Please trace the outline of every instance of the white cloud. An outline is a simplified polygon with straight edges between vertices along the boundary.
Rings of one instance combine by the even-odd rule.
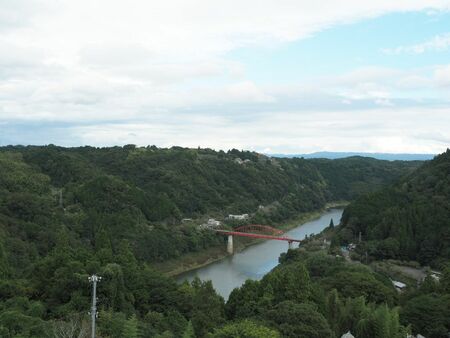
[[[298,144],[320,144],[313,136],[297,137],[288,124],[285,133],[279,121],[271,121],[268,115],[289,119],[284,113],[295,111],[300,115],[309,114],[311,119],[320,119],[324,109],[351,111],[396,104],[396,92],[412,90],[416,88],[446,86],[448,78],[446,68],[435,69],[433,75],[375,67],[361,68],[342,76],[316,80],[317,84],[300,83],[283,87],[264,85],[246,78],[244,65],[227,59],[227,53],[241,47],[272,46],[308,37],[333,26],[357,21],[395,11],[450,10],[450,0],[313,1],[305,0],[216,0],[176,0],[156,1],[132,0],[125,2],[117,0],[78,1],[24,0],[0,0],[0,123],[68,123],[74,126],[69,129],[74,140],[81,140],[85,143],[108,144],[125,142],[193,145],[198,144],[220,148],[234,147],[262,149],[269,147],[275,151]],[[319,130],[318,123],[294,120],[294,124],[304,133],[309,133],[305,126],[310,125],[312,130]],[[340,120],[349,122],[342,113],[332,123],[341,128]],[[254,127],[258,130],[250,133],[259,141],[252,143],[248,134]],[[334,139],[326,143],[328,148],[341,143]],[[173,120],[183,121],[184,125],[173,124]],[[270,125],[265,129],[263,123],[273,123],[273,130]],[[199,127],[201,133],[189,133]],[[236,131],[225,132],[229,127]]]
[[[94,72],[78,67],[72,69],[64,68],[48,68],[48,77],[40,78],[41,74],[32,72],[13,79],[9,78],[0,82],[0,120],[43,121],[85,122],[143,120],[162,113],[165,117],[177,112],[225,115],[234,115],[249,119],[254,115],[271,111],[340,109],[344,111],[350,109],[392,105],[413,107],[418,105],[418,99],[425,101],[429,99],[450,100],[446,87],[449,82],[448,66],[441,66],[436,68],[401,71],[382,68],[377,72],[375,67],[362,68],[340,76],[317,79],[317,84],[280,85],[262,85],[245,79],[210,85],[210,81],[180,86],[170,78],[171,72],[158,77],[156,70],[150,79],[138,77],[133,78],[116,74],[109,76],[102,71]],[[192,74],[180,72],[174,74],[196,77]],[[65,80],[58,82],[59,77]]]
[[[405,53],[416,54],[421,54],[428,51],[442,51],[448,49],[450,46],[450,33],[446,33],[444,34],[435,36],[429,40],[418,44],[406,46],[400,46],[393,48],[386,48],[381,50],[386,54],[394,55],[399,54]]]
[[[4,32],[11,29],[15,29],[30,25],[31,21],[39,11],[45,11],[46,7],[43,1],[35,0],[16,0],[12,1],[6,0],[0,0],[0,31]]]
[[[140,145],[156,144],[167,147],[178,145],[189,147],[210,147],[218,149],[245,148],[263,152],[269,149],[275,153],[283,152],[288,153],[311,152],[320,149],[335,151],[346,149],[350,151],[413,152],[435,153],[440,152],[449,146],[450,132],[446,126],[450,125],[449,109],[436,109],[430,110],[416,109],[380,108],[369,110],[357,110],[343,115],[338,111],[306,112],[280,112],[264,114],[253,120],[236,124],[228,118],[212,118],[208,120],[204,116],[193,114],[186,116],[175,116],[170,123],[155,120],[139,124],[104,124],[77,128],[72,131],[75,138],[80,139],[82,144],[105,145],[134,143]]]
[[[220,96],[225,95],[225,101],[234,103],[239,102],[261,102],[266,103],[275,101],[274,97],[266,94],[254,83],[250,81],[245,81],[236,83],[226,87],[224,92],[220,92],[216,94],[218,99],[220,100]]]
[[[435,71],[434,72],[434,77],[438,85],[445,86],[450,86],[450,64],[448,65],[443,65],[436,67]]]

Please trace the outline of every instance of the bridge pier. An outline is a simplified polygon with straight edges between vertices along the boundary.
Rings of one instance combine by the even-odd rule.
[[[292,241],[288,241],[288,248],[290,249],[294,249],[294,242]]]
[[[228,254],[232,255],[233,253],[233,237],[232,235],[228,235],[227,248],[227,250]]]

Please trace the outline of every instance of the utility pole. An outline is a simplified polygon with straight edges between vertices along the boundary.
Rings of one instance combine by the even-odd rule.
[[[89,282],[93,283],[92,295],[92,299],[91,318],[92,325],[91,338],[95,338],[96,324],[96,320],[97,312],[96,303],[97,299],[96,296],[96,292],[97,282],[100,282],[101,278],[94,274],[92,276],[88,277]]]

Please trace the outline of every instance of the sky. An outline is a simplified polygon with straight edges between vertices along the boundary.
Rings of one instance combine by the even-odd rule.
[[[320,151],[346,151],[402,153],[440,153],[450,146],[450,0],[340,0],[189,0],[76,0],[0,0],[0,145],[17,144],[55,144],[65,146],[106,146],[132,144],[141,145],[204,147],[227,150],[233,148],[269,153],[293,154]]]

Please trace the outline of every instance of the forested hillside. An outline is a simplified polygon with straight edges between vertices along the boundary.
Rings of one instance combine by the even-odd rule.
[[[254,153],[234,150],[227,153],[203,149],[159,149],[155,147],[138,148],[134,146],[107,148],[65,148],[49,146],[45,147],[0,147],[0,337],[41,337],[54,336],[53,331],[79,324],[89,306],[88,274],[99,273],[104,277],[99,293],[100,327],[103,337],[135,337],[137,328],[144,337],[167,333],[164,337],[178,337],[186,330],[194,330],[197,337],[202,337],[227,322],[223,300],[214,293],[210,284],[197,282],[192,285],[177,286],[173,280],[163,277],[151,268],[150,264],[223,243],[223,238],[198,227],[199,222],[211,216],[220,218],[229,213],[254,213],[253,218],[276,224],[301,213],[323,207],[327,201],[350,198],[388,183],[418,166],[416,162],[387,162],[361,158],[354,158],[320,163],[303,159],[273,159]],[[194,222],[182,223],[181,218],[193,218]],[[351,193],[342,191],[347,184]],[[229,330],[247,329],[231,326]],[[266,207],[256,213],[259,205]],[[238,325],[252,326],[253,322]]]
[[[400,175],[417,166],[416,162],[389,162],[363,158],[354,158],[323,163],[301,159],[273,159],[254,153],[234,150],[227,153],[203,149],[185,149],[181,148],[159,149],[155,147],[139,148],[131,146],[108,148],[64,148],[53,146],[31,147],[5,147],[0,149],[0,229],[8,239],[6,245],[14,266],[26,268],[35,258],[47,254],[56,244],[58,231],[65,230],[73,242],[98,250],[107,244],[115,247],[124,239],[128,240],[138,258],[148,261],[159,261],[217,244],[222,239],[209,232],[197,230],[198,223],[181,224],[180,220],[184,217],[201,220],[211,216],[220,218],[230,213],[254,213],[259,222],[277,223],[304,212],[319,209],[332,200],[348,199],[392,181]],[[267,206],[266,210],[255,213],[260,205]]]
[[[397,258],[413,260],[417,260],[423,264],[431,264],[435,266],[439,266],[450,259],[450,150],[448,150],[409,175],[405,176],[394,184],[381,190],[362,197],[347,207],[343,216],[340,237],[343,241],[353,241],[361,231],[364,244],[359,246],[359,250],[367,251],[369,255],[375,258]]]
[[[407,168],[416,168],[423,162],[413,161],[409,162],[397,161],[390,162],[377,160],[372,158],[355,156],[343,159],[337,159],[333,160],[327,159],[311,159],[307,161],[315,166],[327,183],[327,189],[331,195],[331,199],[336,200],[342,199],[350,201],[358,197],[377,190],[396,179],[409,172]]]

